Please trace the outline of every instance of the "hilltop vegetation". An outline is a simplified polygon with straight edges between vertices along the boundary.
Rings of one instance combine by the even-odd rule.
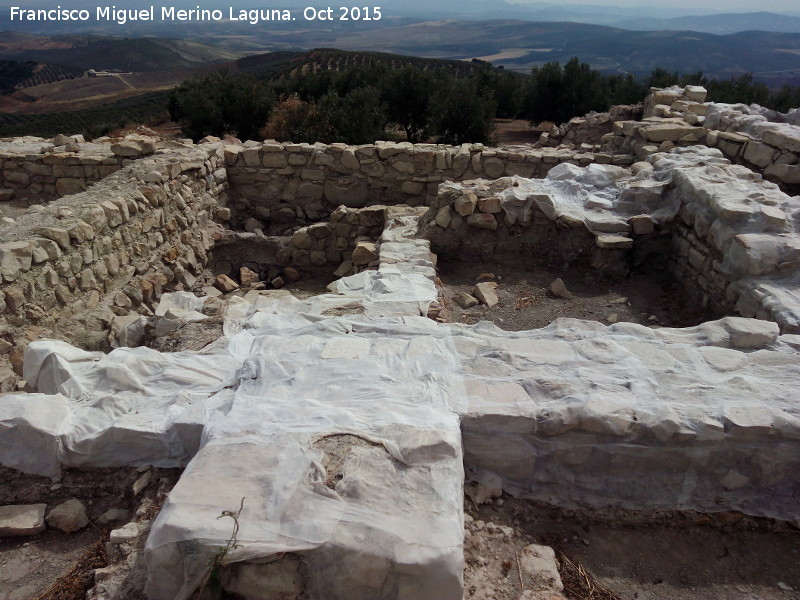
[[[527,74],[510,71],[481,60],[451,61],[378,53],[321,49],[305,53],[281,52],[242,58],[221,67],[207,67],[169,93],[159,92],[115,102],[101,103],[89,110],[39,115],[0,115],[0,135],[29,134],[48,135],[65,130],[98,134],[129,121],[148,123],[170,114],[191,138],[231,133],[243,138],[269,137],[283,140],[364,143],[380,138],[459,143],[464,141],[491,142],[493,118],[562,122],[593,110],[602,111],[615,104],[637,103],[651,86],[698,83],[709,87],[709,98],[724,102],[754,102],[784,111],[800,104],[800,90],[789,86],[774,92],[748,74],[722,80],[712,79],[699,72],[687,75],[655,68],[647,78],[604,73],[575,58],[562,65],[554,61],[534,68]],[[16,81],[27,74],[23,71],[11,75]],[[137,75],[125,76],[129,87]]]
[[[248,76],[229,74],[216,78],[197,77],[176,88],[171,95],[171,116],[182,125],[185,133],[197,139],[205,135],[231,133],[245,139],[257,130],[265,137],[286,141],[367,143],[400,132],[411,142],[434,140],[441,143],[490,142],[493,118],[525,118],[536,124],[544,121],[563,122],[574,116],[607,109],[613,105],[640,102],[650,87],[692,83],[707,85],[714,100],[754,102],[784,110],[799,97],[796,89],[786,88],[776,95],[748,75],[721,81],[710,80],[700,73],[683,76],[656,68],[645,81],[630,75],[605,75],[574,57],[564,65],[554,62],[532,69],[530,77],[496,68],[478,59],[470,62],[436,61],[374,53],[349,53],[332,50],[318,50],[304,57],[286,57],[283,69],[276,69],[263,87],[258,88],[264,111],[253,111],[238,126],[224,125],[218,114],[239,112],[231,106],[239,102],[233,93],[222,93],[226,89],[255,89]],[[219,105],[209,106],[210,98],[217,98]]]

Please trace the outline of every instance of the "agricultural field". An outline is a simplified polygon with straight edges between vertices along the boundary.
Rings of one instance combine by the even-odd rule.
[[[131,122],[144,123],[166,119],[166,91],[159,91],[124,99],[89,109],[84,109],[67,112],[54,112],[39,114],[16,114],[0,113],[0,137],[20,135],[31,135],[45,137],[51,137],[58,133],[81,133],[93,137],[106,134],[110,130],[120,128]]]

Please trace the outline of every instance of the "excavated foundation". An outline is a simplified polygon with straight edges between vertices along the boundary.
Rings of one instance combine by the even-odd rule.
[[[796,520],[800,464],[800,339],[797,334],[798,201],[709,148],[697,146],[651,155],[645,163],[562,150],[461,148],[383,144],[373,146],[183,143],[132,139],[107,146],[121,168],[78,194],[63,196],[0,227],[6,374],[0,404],[0,465],[58,480],[63,468],[186,467],[157,517],[141,514],[111,536],[111,548],[145,535],[146,593],[151,600],[188,598],[211,581],[246,598],[463,599],[465,478],[472,498],[507,494],[567,509],[690,510]],[[673,278],[701,313],[692,327],[663,327],[656,321],[556,319],[545,327],[509,332],[487,321],[452,323],[446,282],[437,276],[437,255],[450,263],[493,260],[527,269],[570,267],[622,282],[650,262]],[[488,311],[507,285],[499,269],[467,293]],[[285,289],[328,275],[328,293],[294,295]],[[119,589],[99,578],[97,593],[112,597]],[[57,147],[38,155],[61,161]],[[213,331],[193,341],[189,332]]]

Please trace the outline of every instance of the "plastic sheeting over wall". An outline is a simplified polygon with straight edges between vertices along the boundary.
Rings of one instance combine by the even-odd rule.
[[[218,518],[222,511],[236,511],[244,498],[238,544],[226,560],[251,566],[258,573],[285,573],[286,593],[318,599],[461,600],[463,560],[463,463],[473,472],[496,472],[508,491],[567,507],[687,508],[710,511],[731,510],[792,520],[800,513],[795,492],[800,484],[800,344],[795,336],[779,336],[776,323],[731,317],[689,329],[653,329],[624,322],[612,326],[566,319],[534,332],[504,332],[490,325],[438,324],[422,316],[436,296],[427,243],[413,239],[414,218],[392,219],[382,240],[380,270],[337,282],[336,293],[302,301],[289,297],[230,298],[222,309],[225,336],[200,352],[161,353],[145,348],[119,348],[107,355],[82,351],[60,342],[40,341],[29,345],[24,376],[39,393],[0,396],[0,464],[55,477],[60,466],[189,465],[153,526],[147,545],[148,595],[154,600],[187,599],[209,569],[209,561],[230,538],[230,520]],[[195,309],[184,296],[168,297],[172,321]],[[348,306],[363,315],[330,316]]]

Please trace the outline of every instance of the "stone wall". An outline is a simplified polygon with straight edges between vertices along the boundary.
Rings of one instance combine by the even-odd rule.
[[[225,212],[217,207],[225,201],[226,175],[220,146],[184,146],[177,144],[173,148],[140,160],[92,186],[90,190],[54,201],[45,206],[33,206],[13,223],[0,224],[0,352],[20,374],[23,349],[27,342],[41,336],[58,337],[86,348],[107,348],[108,332],[115,315],[126,315],[135,310],[147,316],[163,290],[189,288],[205,264],[208,249],[213,245],[214,215]],[[0,364],[0,381],[11,379],[8,367]]]
[[[522,267],[550,266],[566,269],[575,264],[591,265],[606,274],[622,275],[627,269],[626,250],[632,246],[632,239],[608,235],[599,237],[587,229],[583,221],[562,216],[555,219],[550,218],[534,202],[528,210],[516,216],[510,206],[501,196],[502,191],[515,185],[513,178],[502,178],[493,182],[467,182],[460,184],[445,183],[440,187],[438,196],[422,219],[421,235],[430,240],[433,251],[442,258],[459,261],[483,259],[498,259],[513,260]]]
[[[89,185],[103,179],[135,160],[153,153],[162,143],[146,136],[131,136],[123,140],[112,140],[108,138],[100,138],[90,143],[85,142],[82,136],[66,136],[60,135],[50,140],[32,137],[8,139],[0,142],[0,202],[12,200],[23,206],[49,201],[60,197],[85,191]]]
[[[606,136],[612,133],[614,123],[618,121],[635,120],[640,118],[642,114],[642,105],[620,105],[612,107],[608,112],[591,112],[584,116],[571,118],[568,122],[558,126],[553,125],[549,132],[542,133],[538,143],[546,147],[555,147],[561,145],[571,145],[585,151],[602,152],[601,147]]]
[[[331,266],[337,267],[334,275],[341,277],[370,267],[377,258],[376,242],[384,230],[386,221],[386,206],[377,205],[358,209],[341,206],[332,213],[329,221],[316,223],[296,229],[291,236],[265,236],[259,232],[226,231],[222,238],[216,241],[208,266],[216,274],[225,274],[235,279],[241,267],[246,267],[259,275],[262,281],[271,281],[278,276],[284,267],[291,266],[303,271],[317,271],[319,275],[331,276]],[[353,256],[360,243],[360,250]]]
[[[335,208],[341,205],[356,208],[371,204],[407,204],[413,206],[427,204],[435,198],[439,184],[445,181],[459,181],[479,178],[492,179],[513,175],[541,178],[555,165],[567,162],[585,166],[592,163],[629,165],[634,161],[632,156],[586,152],[569,148],[541,149],[528,147],[488,148],[480,144],[466,144],[457,147],[436,145],[380,142],[363,146],[247,142],[243,146],[225,145],[225,159],[231,184],[233,225],[253,231],[259,229],[271,233],[290,233],[292,224],[325,220]]]
[[[796,192],[800,183],[800,115],[796,110],[785,115],[756,105],[706,103],[706,91],[698,85],[663,89],[652,88],[644,102],[644,117],[641,121],[623,120],[614,122],[611,136],[605,137],[604,151],[628,153],[642,159],[652,153],[700,143],[717,148],[731,161],[745,166],[784,186],[788,191]]]
[[[504,178],[493,182],[479,181],[442,184],[438,197],[422,220],[421,230],[437,254],[457,259],[511,257],[525,267],[553,263],[565,268],[581,260],[603,274],[620,275],[636,264],[669,269],[691,296],[711,314],[738,314],[775,320],[786,333],[800,332],[800,299],[795,268],[800,260],[800,239],[797,233],[798,201],[744,166],[731,164],[718,150],[696,146],[653,155],[629,169],[598,164],[584,169],[564,164],[556,168],[543,180]]]

